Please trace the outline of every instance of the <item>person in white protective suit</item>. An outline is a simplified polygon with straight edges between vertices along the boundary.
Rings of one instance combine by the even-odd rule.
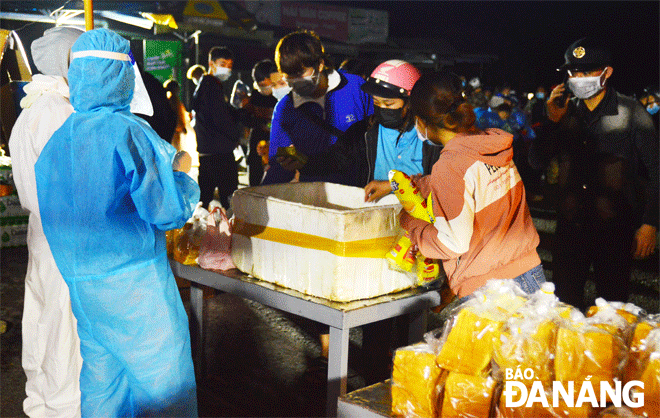
[[[9,142],[14,180],[22,207],[30,212],[28,226],[28,259],[22,325],[22,365],[26,375],[26,398],[23,404],[24,413],[31,417],[80,417],[80,401],[79,378],[82,364],[75,318],[72,313],[68,289],[55,263],[41,225],[34,171],[34,166],[41,151],[51,136],[64,122],[73,111],[69,98],[69,88],[66,80],[71,46],[84,31],[69,27],[57,27],[46,30],[41,37],[32,42],[31,51],[35,66],[42,74],[35,74],[31,82],[24,87],[26,95],[21,101],[22,110],[12,130]]]
[[[83,362],[80,380],[82,417],[155,416],[180,417],[197,416],[196,385],[191,352],[188,319],[166,255],[165,230],[183,227],[199,200],[199,186],[185,173],[177,170],[176,149],[159,137],[146,122],[131,113],[131,101],[138,88],[134,61],[127,40],[107,29],[96,29],[83,33],[73,46],[68,78],[74,112],[54,134],[44,148],[35,166],[36,182],[43,229],[58,267],[69,288],[73,312],[77,319]]]

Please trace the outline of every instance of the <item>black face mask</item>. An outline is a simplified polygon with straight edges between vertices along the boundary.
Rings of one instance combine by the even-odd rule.
[[[376,117],[377,122],[386,128],[395,129],[399,128],[403,124],[404,120],[403,115],[403,107],[396,109],[383,108],[376,106],[374,108],[374,113]]]

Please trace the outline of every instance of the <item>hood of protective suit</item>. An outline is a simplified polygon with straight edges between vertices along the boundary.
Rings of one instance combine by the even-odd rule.
[[[128,110],[133,96],[135,84],[135,76],[131,62],[93,56],[86,56],[73,59],[69,68],[68,77],[70,90],[71,102],[76,112],[83,112],[98,111],[102,109],[115,111]],[[101,28],[89,31],[81,35],[71,49],[72,53],[87,51],[105,51],[126,54],[130,54],[130,44],[128,40],[109,30]]]
[[[43,75],[60,76],[66,78],[69,66],[71,48],[79,37],[84,33],[81,29],[72,27],[55,27],[45,31],[41,37],[33,41],[31,45],[31,52],[36,67]]]
[[[514,136],[500,129],[493,128],[485,130],[482,134],[476,135],[460,135],[455,137],[448,142],[442,152],[450,152],[454,151],[464,153],[470,155],[475,159],[494,166],[505,166],[513,159],[513,151],[512,144]]]

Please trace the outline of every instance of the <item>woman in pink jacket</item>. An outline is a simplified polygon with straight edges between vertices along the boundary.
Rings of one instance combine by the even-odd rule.
[[[460,80],[454,73],[437,72],[423,75],[412,89],[410,101],[420,139],[443,145],[443,150],[430,175],[415,179],[424,197],[432,194],[432,206],[435,222],[431,223],[412,217],[403,210],[400,219],[402,227],[410,233],[411,239],[425,256],[442,260],[450,288],[459,298],[465,298],[492,279],[514,279],[527,294],[535,292],[546,279],[536,250],[539,238],[526,203],[525,190],[516,166],[513,162],[512,135],[499,129],[480,130],[474,126],[475,115],[471,106],[465,101]]]

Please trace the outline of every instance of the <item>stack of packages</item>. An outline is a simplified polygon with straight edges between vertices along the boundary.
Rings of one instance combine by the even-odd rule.
[[[554,284],[546,282],[536,294],[526,295],[510,280],[493,280],[472,299],[457,308],[444,328],[427,334],[424,342],[396,350],[392,378],[392,411],[394,415],[409,417],[558,417],[595,417],[605,409],[600,390],[603,381],[613,388],[631,381],[644,382],[643,390],[634,385],[630,397],[635,400],[635,391],[644,393],[644,403],[638,408],[626,411],[644,417],[660,417],[660,316],[646,316],[642,310],[633,305],[599,300],[586,316],[570,306],[560,303],[554,295]],[[580,391],[584,381],[590,381],[598,403]],[[575,392],[555,396],[553,386],[557,384]],[[534,402],[517,402],[517,407],[509,406],[509,401],[524,399]]]

